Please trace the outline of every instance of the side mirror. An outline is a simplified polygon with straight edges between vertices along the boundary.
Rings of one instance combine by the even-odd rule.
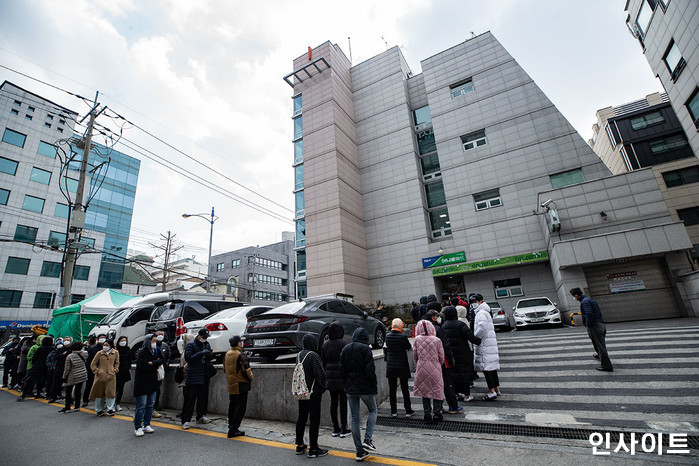
[[[555,302],[552,304],[557,307],[559,305]]]
[[[366,311],[362,311],[363,318],[366,319],[368,318],[368,313]]]
[[[515,307],[513,307],[512,309],[514,312],[515,308]]]

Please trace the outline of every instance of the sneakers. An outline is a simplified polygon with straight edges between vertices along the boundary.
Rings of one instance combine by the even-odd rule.
[[[599,366],[601,367],[596,367],[596,370],[600,371],[609,372],[613,372],[613,369],[611,368],[606,368]]]
[[[83,402],[81,406],[84,408],[88,406],[88,402]]]
[[[497,397],[497,394],[493,393],[492,396],[489,394],[485,395],[482,400],[485,401],[495,401]]]
[[[332,433],[332,437],[339,437],[341,434],[341,430],[338,428],[334,428]]]
[[[397,413],[396,412],[392,412],[391,415],[393,417],[397,417]]]
[[[144,427],[143,430],[146,433],[154,433],[155,430],[149,425],[148,425]]]
[[[110,417],[115,415],[115,411],[113,410],[108,410],[106,413],[107,416],[111,416]]]
[[[443,416],[440,412],[439,414],[435,414],[433,417],[433,421],[434,423],[438,423],[442,421],[443,420]]]
[[[160,413],[154,410],[152,413],[152,418],[161,418],[163,415]]]
[[[601,359],[600,358],[599,354],[595,353],[594,355],[593,353],[593,358],[597,359]]]
[[[430,424],[432,424],[433,423],[433,419],[431,414],[427,413],[424,414],[424,419],[425,423]]]
[[[318,449],[310,449],[308,452],[307,457],[310,458],[322,457],[328,455],[329,451],[326,449],[316,448]]]
[[[464,398],[463,402],[469,402],[474,400],[474,397],[470,395],[468,397]]]
[[[232,438],[242,436],[246,435],[245,434],[245,432],[238,430],[234,431],[229,431],[227,435],[227,438]]]
[[[70,408],[64,408],[66,407],[63,408],[57,412],[61,413],[71,412]]]
[[[96,411],[96,416],[101,417],[103,417],[105,415],[104,411],[98,411],[97,413]]]
[[[355,458],[357,462],[361,462],[365,459],[371,455],[367,452],[363,450],[362,451],[357,453]]]
[[[122,411],[122,407],[120,405],[116,405],[115,408],[116,412],[118,412]]]
[[[463,411],[463,407],[459,406],[455,407],[457,408],[449,408],[448,413],[449,414],[458,414]]]
[[[207,424],[213,422],[206,416],[202,416],[202,417],[196,420],[197,424]]]
[[[69,411],[70,412],[79,412],[80,410],[80,408],[79,407],[75,407],[75,408]]]
[[[189,429],[190,427],[190,422],[184,422],[182,425],[182,429],[185,430]]]
[[[376,451],[376,447],[372,440],[370,439],[365,439],[363,443],[362,442],[362,447],[366,450],[372,451]]]
[[[301,444],[303,445],[297,445],[296,448],[296,452],[295,450],[296,455],[301,455],[306,451],[307,445],[305,444]]]
[[[352,433],[353,432],[349,429],[345,428],[347,427],[341,429],[340,438],[345,438],[351,435]]]
[[[405,417],[408,418],[412,417],[415,413],[415,412],[411,410],[412,411],[406,411]]]
[[[134,433],[136,437],[140,437],[144,436],[144,432],[142,428],[137,428],[139,429],[135,429]]]

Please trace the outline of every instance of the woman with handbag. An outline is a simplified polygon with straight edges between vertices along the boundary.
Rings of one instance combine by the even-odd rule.
[[[153,433],[154,429],[150,426],[158,386],[158,382],[164,378],[163,357],[162,352],[158,349],[156,336],[152,334],[148,334],[145,339],[143,346],[140,350],[137,357],[134,385],[134,396],[136,399],[136,410],[134,416],[134,433],[137,437],[141,437],[146,433]]]
[[[90,391],[89,400],[95,399],[95,408],[97,416],[105,416],[105,404],[107,409],[106,416],[113,416],[115,412],[116,386],[116,376],[119,370],[119,352],[113,349],[113,344],[111,340],[105,340],[102,344],[102,350],[98,351],[90,364],[90,368],[94,375],[93,384]]]

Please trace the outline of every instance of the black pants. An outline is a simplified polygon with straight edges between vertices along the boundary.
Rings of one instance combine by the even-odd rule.
[[[90,391],[94,381],[94,375],[91,371],[89,365],[87,368],[87,380],[85,386],[85,390],[83,394],[83,403],[88,403],[89,401],[89,397]]]
[[[348,409],[346,393],[342,390],[330,390],[329,392],[331,397],[330,412],[334,430],[336,432],[340,431],[340,428],[345,429],[347,428],[347,417]],[[340,413],[340,417],[338,420],[338,406]]]
[[[208,404],[209,383],[201,385],[186,385],[183,392],[184,398],[181,420],[181,423],[190,422],[194,411],[195,403],[196,405],[196,419],[200,419],[207,414]]]
[[[50,370],[52,371],[47,371],[47,375],[45,381],[46,393],[46,397],[47,399],[51,399],[51,394],[53,393],[54,371]]]
[[[156,411],[161,409],[160,402],[160,396],[162,381],[157,381],[156,397],[154,406],[154,410],[156,410]]]
[[[397,388],[398,380],[400,380],[400,385],[403,397],[404,406],[406,413],[412,412],[408,382],[408,378],[388,377],[390,410],[392,414],[397,412]]]
[[[228,420],[229,428],[229,432],[234,432],[238,431],[245,414],[247,406],[248,391],[240,394],[229,394]]]
[[[54,371],[53,379],[50,392],[47,390],[47,397],[50,399],[57,399],[61,396],[62,392],[62,371]]]
[[[14,385],[18,385],[20,386],[20,390],[24,383],[24,379],[26,378],[26,370],[22,372],[16,371],[15,373],[15,377],[13,377],[13,383]]]
[[[442,374],[444,389],[444,393],[447,404],[450,409],[454,409],[458,408],[458,403],[455,392],[453,384],[453,379],[451,369],[448,369],[444,366],[442,366]]]
[[[606,335],[606,326],[601,322],[597,322],[588,326],[588,334],[593,344],[595,350],[599,355],[602,368],[607,369],[613,369],[613,367],[607,352],[605,339]]]
[[[439,400],[423,397],[422,399],[424,412],[427,416],[431,413],[436,416],[441,416],[442,414],[443,400]]]
[[[494,388],[499,387],[499,380],[498,375],[496,370],[492,370],[494,371],[483,371],[489,390]]]
[[[6,364],[3,369],[3,375],[2,384],[7,387],[10,380],[10,376],[13,386],[16,382],[16,373],[17,363],[10,365]]]
[[[73,401],[75,403],[74,405],[75,409],[79,409],[80,405],[81,393],[83,384],[82,382],[77,384],[65,387],[66,392],[65,401],[65,409],[70,409],[71,405],[73,405]]]
[[[318,449],[318,440],[321,412],[321,407],[322,393],[314,392],[309,400],[298,400],[298,416],[296,424],[296,445],[304,445],[303,439],[306,423],[310,415],[309,440],[310,450]]]
[[[25,378],[24,383],[22,390],[22,396],[32,396],[32,395],[36,386],[36,396],[39,396],[44,387],[45,383],[45,379],[42,379],[35,375],[30,375]]]
[[[122,378],[117,377],[116,382],[116,396],[115,405],[120,405],[121,400],[123,396],[124,389],[125,383],[126,385],[127,380]]]

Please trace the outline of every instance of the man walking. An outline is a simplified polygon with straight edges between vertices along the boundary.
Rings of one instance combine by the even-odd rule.
[[[231,349],[226,353],[224,361],[224,370],[227,381],[227,390],[229,394],[229,401],[228,418],[229,428],[227,437],[231,438],[245,435],[245,433],[239,429],[247,407],[247,397],[251,387],[251,383],[253,379],[253,374],[247,357],[242,351],[242,341],[240,336],[236,335],[228,339]]]
[[[596,301],[584,295],[580,288],[574,288],[569,291],[573,297],[580,302],[580,309],[583,323],[587,328],[589,337],[592,342],[596,352],[595,357],[600,359],[601,365],[602,366],[595,368],[600,371],[613,372],[613,367],[608,355],[605,341],[606,331],[606,327],[603,322],[600,307]]]
[[[344,347],[340,355],[340,369],[345,379],[345,391],[347,395],[351,417],[351,427],[352,435],[356,449],[356,461],[362,461],[370,455],[367,451],[375,451],[376,447],[372,440],[373,432],[377,417],[377,408],[375,396],[378,392],[373,354],[369,346],[369,335],[366,329],[360,327],[354,331],[351,342]],[[368,409],[365,437],[364,441],[361,440],[360,419],[360,399]]]

